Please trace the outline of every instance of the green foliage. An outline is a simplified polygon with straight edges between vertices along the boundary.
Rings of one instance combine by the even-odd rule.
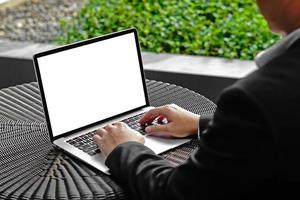
[[[61,25],[63,31],[62,35],[57,39],[57,43],[64,44],[69,43],[132,27],[136,27],[139,32],[140,43],[142,50],[156,52],[161,52],[215,56],[230,58],[251,59],[260,51],[274,43],[279,37],[270,32],[265,21],[259,13],[254,0],[145,0],[90,0],[87,4],[71,22],[62,20]]]

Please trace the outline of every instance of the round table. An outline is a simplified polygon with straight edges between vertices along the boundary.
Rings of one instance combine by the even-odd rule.
[[[49,138],[45,121],[42,104],[40,98],[38,84],[34,82],[0,90],[0,139],[1,143],[0,150],[0,198],[17,199],[125,199],[125,193],[119,185],[107,175],[91,168],[76,159],[65,154],[59,149],[52,145]],[[150,80],[146,81],[150,104],[153,106],[159,106],[174,103],[186,109],[198,114],[205,115],[212,115],[216,108],[216,105],[205,97],[193,91],[171,84]],[[188,158],[191,153],[198,145],[198,141],[195,139],[177,148],[164,153],[161,155],[175,165],[182,163]]]

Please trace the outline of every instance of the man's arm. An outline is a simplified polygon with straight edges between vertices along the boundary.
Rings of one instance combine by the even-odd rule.
[[[135,142],[129,142],[121,144],[114,149],[107,158],[106,164],[111,169],[111,173],[125,186],[130,189],[131,193],[138,199],[212,199],[224,197],[235,197],[255,189],[258,180],[268,179],[270,174],[272,174],[273,165],[277,155],[273,152],[275,145],[270,132],[268,120],[260,106],[251,95],[240,89],[232,88],[224,92],[219,99],[217,109],[213,119],[209,124],[208,128],[201,133],[200,146],[185,163],[177,167],[172,167],[167,161],[156,155],[149,149],[143,145]]]
[[[213,119],[214,114],[208,114],[204,115],[201,115],[199,122],[199,129],[200,133],[207,129],[210,121],[214,120]]]

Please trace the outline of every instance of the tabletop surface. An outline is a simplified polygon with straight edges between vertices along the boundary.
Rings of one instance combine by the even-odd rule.
[[[50,141],[48,134],[37,82],[33,82],[0,90],[0,155],[2,159],[0,161],[0,198],[19,199],[125,199],[125,193],[117,183],[107,175],[91,168],[72,157],[65,154],[59,149],[53,146]],[[217,106],[205,97],[188,89],[178,86],[162,82],[147,80],[146,82],[150,105],[155,106],[159,106],[174,103],[186,109],[198,114],[207,115],[213,114]],[[197,147],[198,141],[194,138],[192,141],[177,148],[161,154],[161,156],[168,160],[175,166],[184,162]]]

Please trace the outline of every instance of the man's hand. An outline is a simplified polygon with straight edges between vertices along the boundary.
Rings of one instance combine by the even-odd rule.
[[[145,139],[144,138],[141,134],[134,130],[129,127],[125,123],[119,122],[112,124],[106,126],[106,127],[98,129],[96,133],[93,138],[95,144],[97,144],[104,155],[106,157],[112,152],[114,148],[115,148],[120,144],[127,142],[132,141],[138,142],[143,144],[145,143]]]
[[[196,134],[197,133],[200,117],[200,115],[195,114],[184,109],[176,105],[171,104],[173,105],[169,105],[155,108],[149,111],[148,113],[144,115],[140,121],[141,125],[147,124],[151,124],[155,118],[159,123],[167,119],[167,124],[157,124],[146,127],[145,131],[150,134],[154,135],[169,136],[181,138]]]

